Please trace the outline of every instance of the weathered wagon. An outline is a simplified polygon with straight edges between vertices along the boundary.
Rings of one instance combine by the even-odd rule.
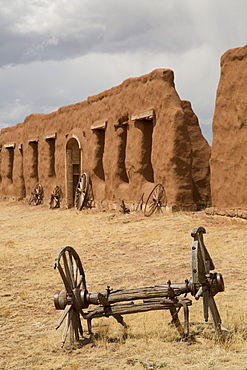
[[[169,309],[173,321],[181,336],[185,338],[189,336],[189,306],[193,303],[187,296],[188,292],[197,299],[203,298],[204,321],[208,321],[208,313],[210,309],[212,321],[216,333],[221,333],[221,318],[215,302],[214,297],[217,293],[224,290],[224,283],[221,273],[212,272],[214,265],[205,245],[203,239],[203,235],[207,231],[202,227],[197,227],[193,229],[191,234],[194,240],[192,244],[192,277],[179,284],[172,284],[169,280],[166,284],[130,289],[113,290],[108,286],[105,292],[95,293],[89,293],[87,289],[85,276],[82,264],[78,254],[72,247],[68,246],[61,248],[55,260],[54,268],[58,269],[66,290],[57,292],[54,297],[54,302],[56,309],[64,310],[56,326],[58,329],[66,318],[66,322],[62,338],[62,345],[64,344],[70,328],[70,340],[72,344],[83,336],[83,330],[81,318],[87,320],[88,333],[92,334],[92,318],[113,316],[123,326],[127,327],[122,315],[155,310],[160,310]],[[178,316],[179,309],[182,308],[184,313],[184,326],[182,326]],[[88,311],[82,311],[90,307]]]

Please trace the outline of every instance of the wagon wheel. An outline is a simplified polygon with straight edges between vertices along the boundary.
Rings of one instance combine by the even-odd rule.
[[[58,268],[60,274],[64,284],[66,291],[66,305],[62,314],[57,324],[56,329],[58,329],[66,318],[66,321],[62,337],[62,347],[64,344],[69,330],[70,328],[70,342],[73,346],[74,340],[79,341],[79,336],[83,337],[83,331],[81,321],[79,317],[84,315],[80,304],[78,304],[78,299],[82,299],[82,294],[85,296],[87,292],[86,287],[86,283],[84,271],[81,262],[80,258],[76,251],[70,246],[65,247],[61,248],[55,260],[54,269]],[[59,304],[57,297],[57,302],[54,298],[55,304]],[[86,303],[83,307],[87,307]],[[80,297],[77,295],[80,294]]]
[[[195,299],[203,298],[203,306],[204,318],[207,323],[208,319],[208,311],[210,311],[212,318],[214,328],[217,333],[221,333],[221,318],[214,299],[215,294],[220,291],[224,291],[224,283],[221,274],[214,273],[214,274],[209,272],[215,268],[212,260],[204,244],[203,239],[203,235],[207,231],[202,227],[197,227],[192,230],[191,236],[195,239],[192,244],[192,278],[193,284],[195,284],[200,288],[195,295]],[[210,285],[209,278],[212,278],[213,276],[215,280],[214,280],[217,287],[213,289]]]
[[[60,187],[58,186],[56,186],[53,190],[51,196],[49,206],[50,204],[50,208],[54,209],[55,208],[59,208],[60,206],[60,204],[62,196],[62,192]]]
[[[42,203],[43,197],[43,188],[41,184],[37,184],[35,188],[34,187],[34,191],[31,194],[31,196],[29,200],[29,204],[31,204],[38,205]]]
[[[39,184],[35,187],[34,192],[34,205],[38,205],[42,203],[43,197],[43,188],[41,184]]]
[[[149,195],[146,202],[144,210],[144,215],[148,217],[152,215],[157,208],[160,211],[162,211],[161,206],[162,208],[162,205],[166,204],[166,199],[165,192],[164,188],[162,184],[157,184],[153,189]]]
[[[80,176],[76,189],[75,196],[75,207],[77,210],[81,210],[85,201],[86,196],[88,188],[88,180],[86,172],[85,174],[84,172],[82,176]]]

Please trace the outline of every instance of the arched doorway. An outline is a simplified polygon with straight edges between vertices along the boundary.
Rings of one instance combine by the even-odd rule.
[[[75,193],[76,187],[79,180],[79,177],[81,173],[81,149],[79,141],[74,137],[73,137],[68,140],[66,147],[66,157],[67,189],[67,203],[68,207],[73,207],[74,203]]]

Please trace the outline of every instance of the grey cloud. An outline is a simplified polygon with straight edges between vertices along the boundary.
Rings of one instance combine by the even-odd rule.
[[[0,94],[0,127],[14,124],[23,120],[26,115],[36,112],[45,113],[51,112],[61,106],[83,100],[89,95],[93,95],[120,83],[126,78],[147,73],[156,68],[170,68],[174,70],[177,90],[182,99],[190,100],[206,134],[210,137],[215,95],[218,79],[220,56],[229,48],[242,46],[246,43],[247,25],[246,21],[247,1],[240,0],[109,0],[0,0],[0,79],[1,83]]]
[[[93,27],[82,31],[84,32],[72,36],[68,35],[64,37],[55,37],[50,34],[35,34],[21,35],[5,34],[0,37],[0,66],[22,64],[26,64],[34,61],[43,60],[59,60],[75,58],[86,54],[94,49],[98,44],[102,42],[103,36],[102,29],[96,29]]]
[[[174,8],[166,9],[166,2],[154,1],[151,8],[149,2],[139,0],[122,2],[100,1],[84,2],[80,3],[73,0],[69,11],[60,9],[58,13],[47,16],[47,22],[44,18],[38,28],[39,17],[32,7],[25,9],[26,14],[20,14],[19,18],[12,16],[6,28],[6,18],[1,19],[3,25],[1,35],[1,50],[0,65],[27,63],[37,60],[60,60],[73,58],[84,55],[89,52],[112,53],[149,49],[155,51],[180,52],[200,44],[200,37],[193,30],[193,20],[185,7],[180,7],[178,11],[174,12]],[[42,3],[35,1],[31,5],[42,5]],[[33,17],[33,22],[27,20]],[[184,34],[181,39],[181,30]]]
[[[231,2],[224,0],[210,1],[153,0],[152,2],[145,0],[120,0],[116,1],[108,0],[86,0],[74,0],[62,2],[55,0],[51,2],[34,0],[29,2],[24,0],[17,2],[13,0],[7,4],[13,4],[13,12],[1,16],[0,67],[9,64],[28,63],[39,60],[60,60],[76,58],[91,52],[112,54],[122,52],[145,51],[173,53],[179,55],[189,50],[197,48],[202,44],[209,44],[217,49],[221,45],[225,50],[230,39],[234,45],[236,37],[235,32],[230,31],[229,27],[242,34],[245,23],[238,21],[238,17],[241,12],[238,8],[239,0],[235,0],[234,5],[228,13],[227,8]],[[18,10],[20,14],[17,18]]]

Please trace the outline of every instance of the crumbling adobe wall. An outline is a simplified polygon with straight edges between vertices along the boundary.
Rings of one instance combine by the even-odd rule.
[[[208,148],[202,135],[194,134],[193,130],[198,130],[198,123],[190,107],[181,101],[175,89],[173,72],[168,69],[160,69],[140,77],[128,79],[120,85],[89,98],[83,102],[61,108],[50,114],[33,114],[27,117],[22,124],[1,131],[0,140],[2,147],[1,157],[4,158],[12,149],[5,148],[6,144],[15,144],[14,152],[13,177],[8,183],[6,161],[2,159],[2,196],[29,196],[38,181],[43,185],[46,199],[48,199],[53,188],[59,184],[62,188],[65,203],[68,192],[68,185],[66,167],[66,148],[71,139],[76,138],[80,146],[81,160],[81,173],[87,172],[90,176],[94,198],[96,202],[118,202],[122,199],[128,202],[137,203],[142,195],[147,196],[156,183],[164,184],[169,206],[195,209],[195,203],[210,196],[207,184],[209,174],[205,168],[206,164],[199,157],[208,158]],[[53,150],[54,161],[51,165],[51,154]],[[201,164],[202,175],[198,175]]]
[[[213,121],[213,136],[211,166],[211,181],[212,205],[222,209],[232,208],[247,209],[247,189],[246,185],[247,181],[247,106],[247,44],[243,47],[229,50],[221,57],[221,72],[220,79],[217,91],[215,111]]]
[[[193,198],[198,207],[211,206],[210,176],[210,172],[209,163],[211,155],[211,148],[207,141],[202,134],[198,121],[198,119],[196,115],[192,109],[190,101],[182,101],[182,107],[185,114],[186,120],[187,125],[191,143],[192,151],[192,172]]]
[[[20,123],[15,126],[6,128],[1,131],[0,140],[0,154],[1,158],[0,160],[1,164],[0,169],[0,195],[9,197],[13,197],[22,199],[26,197],[26,193],[25,184],[23,173],[23,153],[21,144],[23,125],[24,124]],[[20,141],[18,140],[20,137]]]

